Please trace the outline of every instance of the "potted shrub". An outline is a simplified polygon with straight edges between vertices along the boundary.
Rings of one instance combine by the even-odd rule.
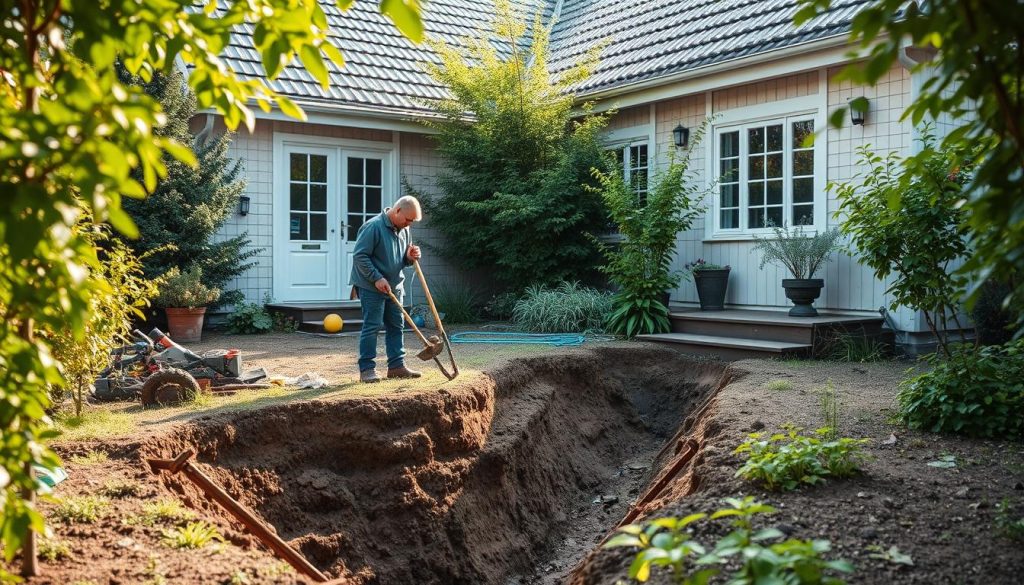
[[[793,278],[783,279],[782,284],[787,297],[795,304],[789,312],[790,317],[812,317],[818,314],[812,303],[819,297],[825,281],[813,277],[833,252],[839,249],[838,242],[841,233],[834,228],[811,235],[804,233],[802,228],[798,227],[791,231],[787,228],[773,227],[775,236],[771,238],[756,238],[755,249],[762,253],[761,268],[768,263],[775,263],[788,269]]]
[[[724,266],[707,262],[701,258],[686,265],[686,269],[692,274],[697,291],[701,310],[706,311],[724,310],[724,304],[731,267],[727,265]]]
[[[218,299],[220,295],[219,289],[207,287],[201,282],[202,272],[198,266],[194,266],[186,272],[182,272],[175,266],[162,277],[162,282],[155,304],[166,309],[169,333],[172,339],[179,342],[200,342],[206,306]]]

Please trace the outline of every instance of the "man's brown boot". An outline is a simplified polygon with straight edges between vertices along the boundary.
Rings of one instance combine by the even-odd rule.
[[[381,381],[374,369],[369,369],[367,370],[360,371],[360,382],[365,383],[375,383]]]
[[[387,378],[391,379],[394,378],[419,378],[422,374],[417,371],[411,370],[405,366],[394,368],[389,368],[387,374]]]

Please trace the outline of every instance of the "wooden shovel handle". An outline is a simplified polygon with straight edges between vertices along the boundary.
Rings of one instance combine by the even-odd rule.
[[[442,337],[444,337],[444,329],[424,275],[420,266],[418,260],[414,260],[413,265],[420,281],[426,298],[434,318],[436,326]]]
[[[392,300],[399,308],[407,321],[421,340],[425,346],[429,346],[433,345],[426,338],[415,324],[410,315],[406,311],[396,296],[389,290],[387,293]]]

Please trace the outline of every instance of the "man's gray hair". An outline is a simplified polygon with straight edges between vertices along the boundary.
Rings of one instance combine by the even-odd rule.
[[[394,206],[397,209],[401,209],[407,212],[411,212],[413,219],[419,221],[422,217],[422,211],[420,203],[415,197],[406,195],[401,197],[395,201]]]

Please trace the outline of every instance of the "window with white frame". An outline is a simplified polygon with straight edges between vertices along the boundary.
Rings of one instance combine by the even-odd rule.
[[[618,146],[612,150],[616,161],[623,170],[625,183],[636,193],[638,205],[645,205],[648,189],[649,166],[648,151],[648,144],[644,142],[637,142],[626,145]]]
[[[715,130],[715,158],[719,175],[715,205],[717,231],[739,233],[766,229],[775,226],[814,225],[816,213],[815,193],[817,189],[815,171],[817,153],[813,142],[815,126],[814,115],[808,114],[720,127]]]

